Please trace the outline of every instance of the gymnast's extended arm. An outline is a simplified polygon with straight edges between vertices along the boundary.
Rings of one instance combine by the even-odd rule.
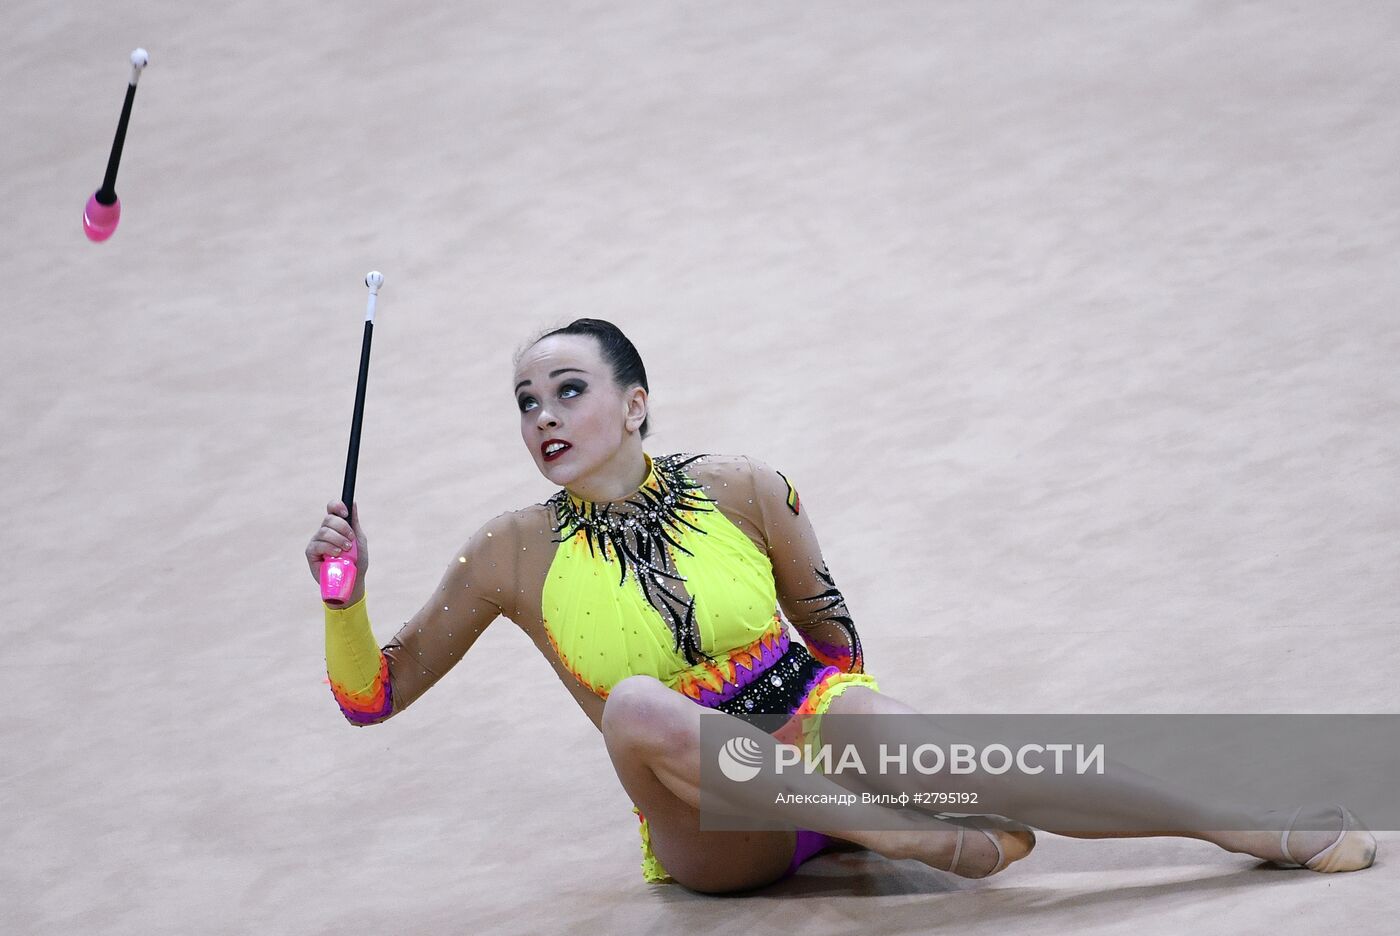
[[[864,673],[861,644],[845,600],[827,568],[808,514],[795,488],[782,473],[757,460],[745,456],[751,467],[755,503],[759,507],[780,606],[813,657],[823,664],[835,666],[843,672]]]
[[[380,648],[372,634],[364,597],[340,610],[324,604],[326,665],[332,692],[347,721],[358,726],[377,724],[404,710],[461,659],[492,620],[513,610],[506,602],[516,591],[505,586],[511,583],[515,529],[504,514],[482,526],[450,561],[436,592],[387,644]]]

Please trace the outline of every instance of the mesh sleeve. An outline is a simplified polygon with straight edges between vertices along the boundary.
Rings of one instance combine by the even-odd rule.
[[[325,607],[327,670],[333,694],[347,720],[356,725],[377,724],[404,710],[461,660],[487,626],[500,615],[514,616],[517,528],[506,513],[482,526],[449,563],[434,594],[385,646],[376,646],[363,599],[345,610]]]
[[[759,461],[745,456],[751,468],[755,501],[760,510],[765,540],[773,569],[780,606],[813,657],[824,664],[835,666],[843,672],[862,673],[864,669],[860,640],[844,598],[827,567],[809,517],[793,484],[780,472]]]

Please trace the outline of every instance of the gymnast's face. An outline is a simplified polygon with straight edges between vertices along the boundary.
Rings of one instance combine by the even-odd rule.
[[[515,368],[514,383],[522,438],[541,473],[553,483],[568,487],[581,480],[604,479],[631,470],[625,445],[630,438],[639,438],[638,428],[645,415],[645,390],[637,387],[627,394],[616,384],[598,343],[592,336],[567,334],[547,336],[526,350]],[[556,448],[555,442],[567,443],[560,452],[546,455],[546,450]],[[635,398],[641,397],[640,409]]]

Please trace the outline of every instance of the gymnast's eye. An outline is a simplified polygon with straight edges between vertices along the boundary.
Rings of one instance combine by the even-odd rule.
[[[563,385],[560,390],[560,397],[563,399],[570,399],[581,394],[584,390],[584,385],[574,382],[570,382]],[[535,403],[534,398],[527,395],[518,398],[518,407],[522,413],[531,411],[531,404]],[[564,395],[573,391],[568,397]]]

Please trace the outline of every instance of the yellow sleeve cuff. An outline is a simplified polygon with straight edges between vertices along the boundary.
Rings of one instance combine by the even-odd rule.
[[[351,693],[363,693],[375,686],[381,670],[381,653],[372,631],[367,613],[366,599],[364,596],[352,605],[338,609],[323,604],[325,611],[325,646],[327,673],[333,684]]]

